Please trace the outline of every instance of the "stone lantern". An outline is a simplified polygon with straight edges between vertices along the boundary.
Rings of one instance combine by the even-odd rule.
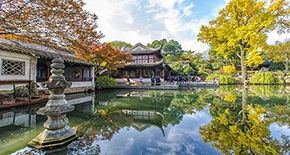
[[[68,119],[66,116],[67,113],[73,111],[74,107],[73,105],[68,105],[64,93],[65,89],[71,87],[71,82],[67,82],[63,75],[65,66],[64,61],[59,58],[52,59],[51,70],[52,74],[47,82],[42,82],[42,86],[48,89],[50,93],[49,97],[49,101],[47,102],[46,106],[38,110],[37,114],[43,115],[47,117],[47,121],[43,124],[45,130],[32,140],[28,144],[28,146],[33,147],[38,149],[42,149],[46,150],[48,149],[52,149],[56,147],[58,148],[67,144],[76,139],[76,130],[72,128],[67,125]]]

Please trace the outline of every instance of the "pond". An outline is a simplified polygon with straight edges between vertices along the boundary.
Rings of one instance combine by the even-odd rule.
[[[238,86],[221,86],[218,88],[186,88],[178,91],[160,90],[121,90],[99,91],[91,96],[85,96],[93,99],[85,101],[80,97],[71,102],[75,105],[75,110],[67,115],[69,119],[69,126],[75,127],[82,138],[72,143],[68,149],[57,154],[125,154],[123,155],[134,154],[289,154],[290,146],[290,116],[290,91],[289,87],[279,86],[250,86],[246,88]],[[1,112],[0,129],[0,154],[9,154],[23,151],[28,142],[45,129],[42,126],[46,118],[35,113],[39,107],[35,106],[22,109],[17,109]]]

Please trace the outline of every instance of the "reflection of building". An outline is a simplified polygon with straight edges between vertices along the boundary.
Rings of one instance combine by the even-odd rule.
[[[66,66],[64,74],[67,80],[72,82],[72,87],[94,87],[93,77],[94,79],[94,67],[85,61],[75,58],[74,51],[63,49],[53,49],[43,46],[37,44],[29,43],[25,43],[17,41],[6,40],[0,39],[0,66],[1,70],[0,77],[0,82],[2,83],[8,80],[31,80],[36,82],[40,82],[47,81],[50,75],[51,75],[50,70],[51,60],[56,57],[62,58],[65,62],[65,66]],[[9,90],[14,89],[9,85],[0,85],[0,90]]]
[[[46,120],[44,116],[38,115],[36,113],[37,110],[45,105],[47,103],[39,103],[39,104],[6,110],[4,111],[0,111],[0,154],[11,154],[17,150],[21,149],[32,139],[39,133],[44,130],[43,124]],[[75,104],[75,110],[67,115],[70,120],[69,126],[74,126],[80,124],[85,120],[90,119],[86,116],[94,114],[94,95],[88,95],[82,93],[78,94],[71,94],[66,96],[67,98],[68,104]]]
[[[151,92],[142,92],[144,93],[140,94],[137,92],[125,92],[117,94],[117,98],[114,101],[110,102],[99,102],[97,109],[101,110],[113,106],[114,108],[119,110],[124,114],[128,115],[128,120],[132,120],[132,122],[131,126],[138,131],[141,132],[148,128],[152,127],[156,127],[160,129],[161,130],[163,135],[164,135],[164,130],[163,132],[162,124],[164,116],[164,114],[163,110],[169,106],[173,98],[173,94],[172,96],[166,95],[160,95],[164,92],[159,92],[152,94],[149,93]]]
[[[118,68],[118,71],[117,78],[130,76],[132,78],[139,78],[141,75],[143,78],[147,78],[153,75],[163,77],[169,76],[171,69],[163,60],[164,59],[162,55],[161,56],[161,51],[162,45],[159,47],[155,49],[147,47],[140,43],[138,43],[128,50],[133,57],[133,61],[130,63],[128,63],[123,67]]]
[[[134,119],[133,124],[132,122],[132,127],[138,131],[141,132],[146,129],[151,127],[155,127],[159,128],[162,132],[165,137],[165,135],[164,131],[162,127],[163,114],[155,111],[137,110],[122,110],[122,113],[125,114],[132,115]]]

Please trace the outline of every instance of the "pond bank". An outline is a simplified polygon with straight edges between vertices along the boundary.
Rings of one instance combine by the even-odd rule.
[[[125,89],[140,89],[157,90],[176,90],[180,88],[181,87],[219,87],[219,84],[210,82],[195,82],[177,83],[173,84],[168,82],[163,82],[159,85],[151,85],[151,83],[146,83],[142,84],[138,82],[135,82],[128,85],[128,83],[119,83],[118,82],[119,86],[118,88]]]

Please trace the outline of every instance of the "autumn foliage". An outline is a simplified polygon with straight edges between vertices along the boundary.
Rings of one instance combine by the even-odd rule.
[[[226,55],[226,56],[234,53],[241,59],[242,77],[247,76],[247,66],[256,66],[263,62],[261,55],[260,49],[267,47],[266,41],[267,39],[267,33],[273,31],[277,29],[279,33],[284,33],[289,32],[290,28],[288,19],[290,12],[289,2],[285,0],[271,0],[268,4],[266,1],[248,0],[231,0],[226,6],[226,7],[219,11],[219,16],[215,19],[209,22],[209,26],[205,25],[201,25],[200,32],[198,35],[198,40],[205,43],[216,45],[215,49],[218,53]]]
[[[125,65],[125,63],[132,61],[132,55],[128,52],[121,51],[116,48],[116,49],[109,43],[98,44],[94,44],[84,43],[81,48],[78,49],[75,53],[77,57],[96,65],[95,75],[96,74],[105,69],[112,70],[116,69],[116,66],[120,66]]]
[[[83,42],[89,42],[97,44],[103,36],[102,32],[97,31],[97,21],[98,17],[96,15],[86,11],[82,7],[86,4],[81,0],[1,0],[0,5],[0,37],[11,40],[17,39],[21,41],[32,42],[52,47],[62,46],[74,49],[78,48]]]

